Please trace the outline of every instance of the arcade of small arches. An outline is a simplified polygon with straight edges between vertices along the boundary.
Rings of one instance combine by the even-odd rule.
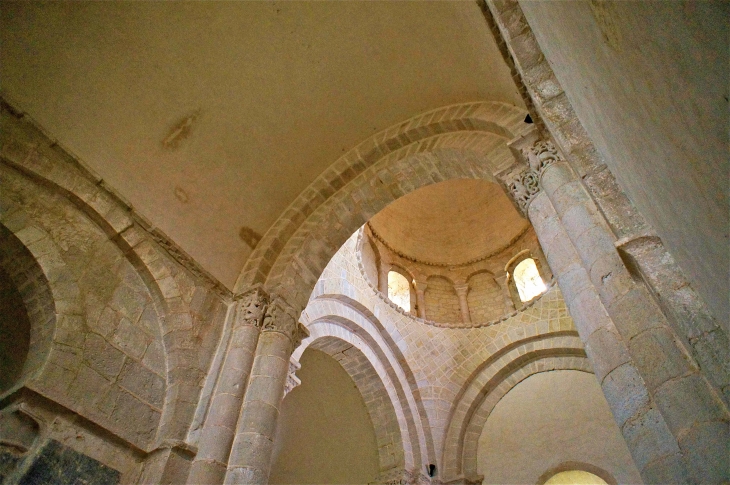
[[[526,107],[491,101],[452,104],[398,122],[348,149],[300,193],[253,247],[234,286],[224,285],[35,124],[21,109],[3,100],[0,122],[0,377],[0,484],[31,483],[53,473],[86,483],[366,483],[395,485],[690,483],[721,483],[730,476],[726,459],[730,398],[730,348],[723,328],[605,166],[535,43],[512,40],[532,34],[518,3],[485,2],[507,60],[528,102]],[[556,115],[549,104],[556,96],[568,106]]]

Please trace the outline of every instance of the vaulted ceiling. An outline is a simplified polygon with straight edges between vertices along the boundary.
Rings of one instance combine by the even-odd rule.
[[[424,187],[394,202],[370,220],[370,228],[394,250],[403,255],[422,262],[447,265],[456,265],[478,259],[505,248],[530,225],[517,211],[502,189],[495,183],[482,180],[457,179]]]
[[[372,134],[424,111],[465,101],[494,100],[522,106],[522,102],[478,7],[472,0],[451,2],[68,2],[49,3],[1,2],[0,94],[36,120],[49,134],[98,174],[141,214],[163,231],[225,285],[232,287],[258,236],[262,236],[299,193],[343,153]]]

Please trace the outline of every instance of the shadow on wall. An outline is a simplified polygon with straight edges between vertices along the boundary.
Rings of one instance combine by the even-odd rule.
[[[8,230],[4,225],[0,224],[0,316],[0,393],[0,397],[6,396],[21,386],[38,372],[46,361],[55,327],[55,307],[48,282],[33,256],[17,237]]]
[[[354,382],[337,361],[323,352],[307,348],[300,360],[302,367],[298,374],[303,383],[289,393],[283,402],[274,447],[273,465],[270,480],[272,484],[298,483],[305,484],[349,483],[369,483],[376,479],[378,472],[378,454],[375,432],[363,399]]]

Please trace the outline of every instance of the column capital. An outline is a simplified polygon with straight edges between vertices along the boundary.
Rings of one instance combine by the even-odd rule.
[[[250,326],[261,327],[266,309],[269,301],[269,297],[263,289],[257,286],[237,296],[234,301],[235,307],[234,327],[245,326]]]
[[[532,131],[512,141],[508,144],[515,157],[516,162],[496,176],[505,188],[517,207],[524,216],[528,218],[528,209],[531,202],[539,193],[541,189],[540,178],[545,169],[555,163],[565,161],[551,140],[539,137],[537,131]]]
[[[454,284],[454,289],[457,295],[460,296],[467,296],[469,288],[469,287],[468,283],[461,283],[459,284]]]
[[[262,332],[278,332],[288,337],[291,341],[294,348],[298,347],[302,339],[309,335],[308,329],[298,322],[298,316],[293,308],[281,296],[275,296],[271,300],[267,307],[263,320]]]

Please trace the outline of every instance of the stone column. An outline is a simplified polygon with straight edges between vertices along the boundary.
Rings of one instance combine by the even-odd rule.
[[[234,322],[225,358],[199,441],[198,452],[193,462],[188,479],[189,484],[221,484],[224,478],[245,391],[252,365],[266,306],[266,297],[261,290],[257,289],[245,294],[235,302]]]
[[[389,263],[381,259],[379,267],[378,280],[378,289],[384,296],[388,297],[388,274],[391,267]]]
[[[459,301],[462,323],[470,323],[470,316],[467,297],[469,288],[467,283],[461,284],[455,284],[454,288],[457,294]]]
[[[516,310],[515,302],[511,293],[509,282],[510,275],[506,271],[504,274],[498,277],[495,277],[495,279],[499,285],[502,291],[503,299],[505,307],[505,314]]]
[[[416,279],[414,282],[415,286],[418,308],[418,317],[425,320],[427,317],[425,298],[425,292],[427,285],[424,280]]]
[[[272,300],[267,308],[257,347],[250,379],[246,390],[225,478],[225,484],[264,484],[268,482],[274,441],[280,406],[283,398],[290,368],[290,358],[293,351],[307,334],[307,330],[298,322],[298,315],[281,297]]]
[[[679,345],[665,317],[644,284],[632,278],[615,248],[613,235],[582,185],[550,141],[538,139],[534,134],[512,143],[512,148],[529,165],[500,177],[520,208],[528,214],[560,286],[605,394],[640,471],[647,482],[701,483],[720,483],[728,479],[728,413],[722,401],[700,372],[696,363]]]

